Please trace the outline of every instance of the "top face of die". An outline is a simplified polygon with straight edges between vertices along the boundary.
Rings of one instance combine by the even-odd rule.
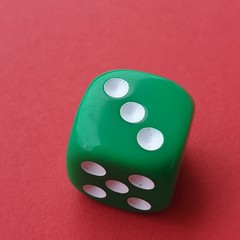
[[[80,105],[74,124],[77,141],[84,152],[89,153],[110,162],[113,157],[116,164],[127,164],[132,167],[142,169],[142,167],[158,167],[163,164],[171,164],[171,159],[177,159],[181,156],[186,140],[190,126],[193,114],[194,106],[192,99],[182,88],[172,81],[151,74],[129,70],[119,70],[108,72],[98,77],[91,83],[84,96]]]

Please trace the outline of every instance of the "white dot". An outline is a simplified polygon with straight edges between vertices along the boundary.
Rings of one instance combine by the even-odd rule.
[[[84,161],[86,162],[82,162],[81,165],[82,169],[86,172],[93,175],[98,176],[104,176],[106,174],[106,170],[100,165],[96,163],[89,161]]]
[[[129,190],[127,186],[123,183],[119,181],[113,180],[109,180],[107,181],[106,182],[106,186],[111,190],[118,193],[122,193],[123,194],[128,192]]]
[[[121,107],[120,112],[121,117],[126,121],[131,123],[135,123],[139,122],[144,118],[145,114],[145,110],[143,106],[142,105],[135,102],[127,102]]]
[[[140,146],[144,149],[149,151],[153,151],[159,149],[162,145],[164,141],[164,138],[162,133],[158,130],[154,128],[148,127],[149,128],[144,128],[139,131],[137,135],[137,141]]]
[[[104,85],[104,89],[105,93],[111,97],[116,98],[120,98],[124,96],[128,93],[129,89],[129,85],[128,82],[123,79],[119,78],[110,78]]]
[[[128,204],[134,208],[141,210],[149,210],[151,209],[151,205],[146,201],[142,199],[133,197],[127,199],[128,203]]]
[[[155,186],[154,182],[150,179],[144,176],[140,175],[132,175],[128,177],[130,178],[129,179],[130,183],[137,187],[142,189],[149,190],[153,189]]]
[[[83,188],[84,191],[88,194],[94,197],[101,198],[105,198],[106,196],[106,192],[102,189],[99,187],[92,185],[84,185]]]

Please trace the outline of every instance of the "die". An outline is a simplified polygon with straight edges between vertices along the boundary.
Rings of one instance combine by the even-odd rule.
[[[100,75],[91,83],[83,97],[75,118],[69,140],[67,152],[67,171],[71,182],[80,192],[97,201],[126,211],[149,213],[161,211],[170,204],[174,191],[182,160],[183,154],[194,112],[194,102],[190,95],[181,87],[172,81],[152,74],[131,70],[115,70]]]

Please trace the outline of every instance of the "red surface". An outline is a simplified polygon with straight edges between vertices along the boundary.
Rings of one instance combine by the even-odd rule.
[[[88,1],[78,0],[1,0],[0,5],[0,192],[0,240],[29,239],[55,239],[59,240],[86,239],[116,240],[129,239],[159,239],[163,240],[182,239],[240,239],[240,176],[240,151],[239,144],[240,122],[240,83],[240,0],[178,0],[174,1],[164,0],[95,0]],[[194,97],[196,104],[196,113],[185,157],[173,202],[166,211],[152,215],[145,215],[129,213],[103,206],[83,196],[74,189],[66,176],[65,163],[65,155],[68,138],[74,115],[83,93],[87,86],[94,77],[105,71],[119,68],[135,69],[161,75],[174,80],[184,87]]]

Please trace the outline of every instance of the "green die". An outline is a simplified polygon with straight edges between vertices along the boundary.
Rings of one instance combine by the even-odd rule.
[[[69,177],[73,185],[81,192],[102,203],[125,210],[137,212],[154,212],[162,210],[168,206],[173,194],[185,145],[193,116],[194,104],[192,98],[177,84],[164,78],[151,74],[129,70],[116,70],[98,76],[90,85],[83,98],[76,115],[69,141],[67,156],[67,168]]]

